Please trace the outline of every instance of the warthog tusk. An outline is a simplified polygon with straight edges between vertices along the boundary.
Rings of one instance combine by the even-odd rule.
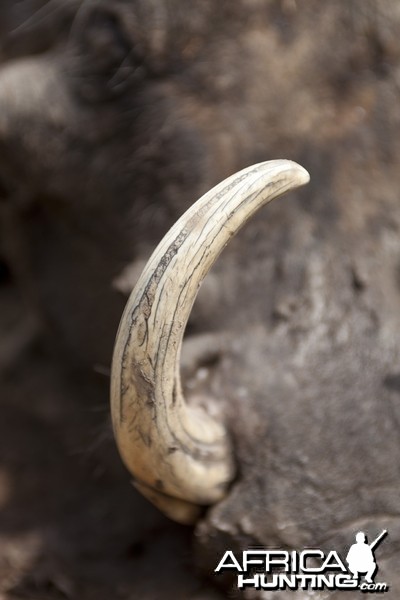
[[[213,504],[223,498],[235,472],[232,450],[225,426],[200,407],[187,404],[182,394],[179,365],[183,333],[200,285],[226,244],[258,209],[273,199],[308,182],[308,172],[297,164],[286,160],[275,160],[254,165],[227,178],[192,205],[170,230],[151,256],[129,299],[122,317],[116,340],[112,366],[111,405],[114,432],[122,459],[134,477],[140,490],[170,516],[181,522],[192,522],[199,513],[199,505]]]

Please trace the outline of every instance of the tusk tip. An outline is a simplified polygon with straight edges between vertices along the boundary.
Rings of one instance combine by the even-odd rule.
[[[292,163],[296,166],[297,174],[299,185],[300,186],[308,184],[310,180],[310,175],[308,171],[303,167],[296,163]]]
[[[310,175],[308,171],[303,167],[296,162],[291,160],[281,159],[283,160],[271,161],[276,164],[279,169],[279,165],[282,170],[289,171],[290,175],[294,178],[295,182],[298,187],[305,185],[310,182]]]

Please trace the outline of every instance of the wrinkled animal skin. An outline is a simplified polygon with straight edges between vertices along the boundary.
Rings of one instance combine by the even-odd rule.
[[[86,365],[109,365],[114,336],[129,288],[137,276],[137,270],[172,223],[201,194],[232,172],[263,159],[286,157],[303,164],[311,174],[311,185],[263,209],[227,247],[203,288],[186,333],[191,360],[184,363],[183,380],[187,395],[200,393],[219,398],[235,448],[238,476],[225,500],[210,509],[196,527],[197,563],[210,575],[225,550],[256,544],[293,549],[311,546],[345,552],[360,528],[373,538],[385,527],[390,535],[376,553],[380,568],[378,580],[389,581],[394,599],[399,593],[400,402],[400,206],[398,81],[400,12],[395,0],[380,4],[363,0],[297,3],[281,1],[203,2],[190,7],[181,0],[145,2],[84,2],[75,16],[65,44],[49,53],[5,64],[0,73],[0,183],[2,199],[3,252],[59,344]],[[218,349],[210,359],[210,345]]]
[[[14,0],[2,0],[0,7],[0,60],[6,60],[13,58],[37,54],[64,43],[77,10],[82,3],[82,0],[25,0],[21,3]]]

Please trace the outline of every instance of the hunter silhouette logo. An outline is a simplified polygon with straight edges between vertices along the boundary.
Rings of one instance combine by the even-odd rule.
[[[383,530],[370,545],[364,532],[360,531],[355,535],[355,542],[349,547],[345,562],[334,549],[327,553],[318,548],[308,548],[299,552],[279,549],[268,550],[254,549],[243,551],[240,560],[231,550],[227,550],[215,570],[216,573],[230,571],[237,571],[237,585],[240,590],[250,588],[258,590],[359,590],[363,592],[385,592],[389,590],[389,585],[385,582],[379,582],[375,583],[373,579],[379,569],[374,555],[374,551],[387,535],[387,530]]]
[[[370,544],[368,546],[366,536],[363,531],[356,534],[356,543],[351,546],[346,558],[349,568],[353,575],[358,580],[359,574],[365,574],[365,581],[370,584],[373,584],[373,578],[377,570],[377,564],[376,564],[373,552],[374,548],[380,543],[387,534],[387,530],[383,530],[381,534]]]

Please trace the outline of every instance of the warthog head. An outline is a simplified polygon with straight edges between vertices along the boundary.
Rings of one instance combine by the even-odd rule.
[[[139,489],[173,519],[194,523],[199,563],[210,574],[226,549],[250,546],[345,548],[360,529],[374,539],[383,528],[390,532],[380,550],[382,574],[397,591],[400,481],[399,402],[400,378],[400,258],[398,65],[400,58],[398,1],[350,0],[346,2],[247,0],[187,3],[182,0],[97,0],[71,3],[38,3],[62,16],[62,41],[48,52],[10,61],[0,69],[0,255],[11,268],[56,341],[86,369],[110,364],[115,334],[126,300],[135,285],[122,320],[115,348],[112,377],[112,414],[118,448]],[[259,163],[281,155],[304,165],[312,175],[310,185],[293,193],[290,202],[277,202],[258,212],[226,248],[208,276],[204,277],[227,242],[263,202],[306,182],[306,173],[292,162]],[[45,39],[32,47],[30,33],[21,44],[36,54],[52,45],[53,26],[42,28],[40,14],[36,18]],[[0,49],[1,57],[23,55],[11,43],[18,31]],[[192,202],[225,178],[239,171],[190,207]],[[7,21],[22,34],[19,23],[7,9]],[[147,263],[150,254],[171,226],[170,232]]]
[[[298,298],[290,296],[276,302],[275,324],[260,324],[259,313],[252,315],[255,304],[246,306],[236,325],[231,322],[225,332],[183,341],[182,363],[185,367],[185,351],[196,354],[197,374],[183,378],[188,400],[184,399],[180,374],[180,362],[184,330],[200,285],[227,243],[260,207],[284,192],[307,183],[309,174],[295,163],[282,160],[257,164],[233,175],[208,192],[181,217],[157,247],[132,292],[119,326],[113,359],[111,403],[115,435],[122,459],[134,477],[135,486],[168,516],[182,523],[198,523],[196,530],[201,565],[212,571],[226,547],[239,549],[255,543],[274,547],[313,546],[345,548],[354,528],[361,526],[375,535],[385,527],[397,534],[399,523],[397,512],[399,485],[398,441],[393,392],[397,385],[395,365],[399,352],[390,327],[397,327],[397,317],[375,286],[362,298],[366,281],[361,273],[362,258],[353,244],[350,262],[338,254],[338,248],[329,239],[308,245],[306,270],[298,284]],[[258,285],[257,295],[269,293],[265,285],[270,275],[263,255],[257,277],[251,277],[251,285]],[[286,248],[286,259],[296,273],[300,267],[294,246]],[[390,556],[380,563],[384,574],[393,581],[393,560]],[[245,273],[241,272],[238,288],[244,294]],[[214,504],[213,508],[202,518],[202,507]],[[214,308],[223,322],[224,306]],[[219,275],[223,286],[225,263]],[[380,321],[379,309],[386,315]],[[382,408],[391,405],[389,413]]]

